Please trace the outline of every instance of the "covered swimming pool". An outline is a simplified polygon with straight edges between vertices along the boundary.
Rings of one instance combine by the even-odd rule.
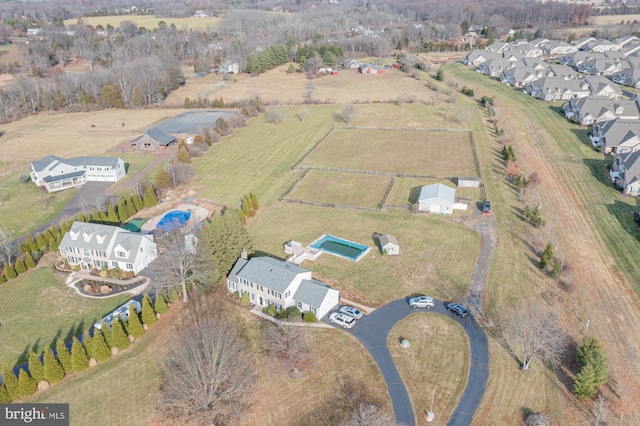
[[[371,247],[354,242],[333,236],[328,234],[325,234],[309,245],[309,247],[314,248],[323,252],[331,254],[356,262],[366,255],[370,251]]]
[[[135,218],[124,224],[120,227],[131,232],[141,232],[142,226],[150,219],[146,218]]]
[[[180,228],[184,226],[190,218],[192,213],[190,211],[174,210],[165,214],[156,225],[156,229],[163,231],[168,232],[174,229]]]

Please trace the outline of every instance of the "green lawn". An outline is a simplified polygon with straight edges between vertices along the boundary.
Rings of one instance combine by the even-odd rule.
[[[445,425],[459,402],[467,382],[471,354],[468,337],[462,327],[454,321],[439,314],[427,313],[419,313],[407,317],[394,326],[389,335],[387,342],[392,356],[404,383],[412,403],[417,424],[423,424],[417,419],[423,419],[425,411],[431,410],[432,394],[433,398],[434,425]],[[403,349],[399,342],[401,338],[408,339],[410,346]]]
[[[30,349],[41,351],[58,337],[69,338],[89,328],[98,320],[128,299],[125,295],[100,300],[84,298],[64,284],[64,276],[57,274],[45,266],[21,275],[17,278],[9,281],[0,287],[0,324],[0,363],[13,365],[25,361]]]
[[[77,191],[77,189],[69,189],[51,194],[41,192],[32,181],[23,185],[19,180],[20,173],[13,173],[0,180],[0,223],[12,233],[15,238],[35,229],[57,216]],[[46,199],[51,199],[50,203],[43,208]],[[27,166],[22,173],[28,174]]]
[[[390,210],[380,213],[345,210],[288,203],[282,203],[259,211],[258,215],[249,221],[248,228],[257,249],[265,253],[286,258],[282,244],[292,239],[307,245],[325,233],[373,247],[371,253],[357,263],[324,253],[316,261],[305,261],[302,266],[313,271],[314,276],[339,289],[346,298],[355,298],[365,303],[380,304],[392,299],[406,296],[414,292],[425,292],[442,299],[458,299],[466,293],[479,252],[479,239],[477,234],[469,228],[451,222],[438,216],[413,215],[407,210]],[[374,232],[393,234],[401,246],[401,256],[381,256],[371,237]]]
[[[371,208],[377,209],[391,180],[390,176],[383,176],[310,170],[296,188],[287,195],[288,199]]]

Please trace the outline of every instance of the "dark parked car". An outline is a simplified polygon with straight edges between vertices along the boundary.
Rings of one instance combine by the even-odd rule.
[[[469,313],[467,309],[461,305],[453,303],[450,303],[446,305],[447,310],[448,310],[460,317],[464,318],[464,317],[468,316]]]
[[[491,205],[489,201],[485,201],[482,206],[482,214],[490,214],[491,210]]]

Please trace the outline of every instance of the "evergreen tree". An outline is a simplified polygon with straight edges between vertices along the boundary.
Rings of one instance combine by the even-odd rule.
[[[32,269],[33,268],[37,265],[30,252],[25,255],[25,265],[28,269]]]
[[[12,401],[20,398],[20,391],[18,385],[18,379],[11,368],[7,366],[3,366],[2,371],[3,382],[6,388],[9,397]]]
[[[0,274],[0,284],[2,284],[6,283],[7,280],[6,279],[3,274]]]
[[[128,319],[127,330],[128,334],[133,336],[136,339],[144,335],[144,329],[140,320],[136,307],[132,303],[129,307],[129,315]]]
[[[109,348],[111,348],[116,347],[111,330],[107,324],[107,323],[103,321],[101,329],[101,333],[105,341]]]
[[[21,258],[17,258],[15,262],[15,269],[18,274],[21,274],[26,272],[27,270],[27,268],[24,262]]]
[[[58,361],[55,357],[51,348],[46,348],[44,354],[44,376],[45,380],[51,384],[59,383],[64,377],[64,371],[62,367]]]
[[[156,325],[157,319],[151,303],[151,299],[148,294],[143,297],[142,303],[141,314],[143,323],[150,327]]]
[[[20,369],[18,380],[18,389],[21,397],[27,397],[32,395],[36,392],[37,383],[24,369]]]
[[[94,333],[92,341],[92,347],[93,357],[99,362],[103,362],[107,360],[111,357],[111,352],[109,347],[101,330],[94,330]]]
[[[4,384],[0,384],[0,404],[6,404],[12,401],[11,400],[11,399],[5,385]]]
[[[117,208],[118,218],[120,223],[123,223],[127,221],[129,217],[129,212],[128,214],[125,198],[121,198],[119,202],[118,209]]]
[[[5,263],[4,272],[4,277],[8,280],[16,278],[18,274],[17,273],[12,264],[8,263]]]
[[[63,221],[61,227],[61,234],[63,234],[63,235],[70,231],[72,225],[73,224],[68,222],[70,221]]]
[[[113,204],[109,204],[108,208],[107,221],[108,224],[115,226],[119,225],[120,223],[118,216],[116,212],[115,207]]]
[[[23,252],[28,253],[37,250],[37,245],[36,241],[31,234],[27,234],[27,236],[25,242],[24,242],[26,250],[27,251],[23,250]]]
[[[577,351],[577,360],[579,365],[583,368],[587,365],[592,365],[594,372],[594,379],[596,387],[606,383],[607,377],[607,361],[604,347],[600,341],[593,337],[585,339],[582,346]]]
[[[46,240],[44,236],[41,232],[36,238],[36,240],[37,250],[44,251],[48,250],[48,240]]]
[[[134,194],[130,193],[126,198],[125,202],[125,206],[128,216],[131,217],[137,212],[137,210],[134,204],[133,198]]]
[[[84,331],[83,336],[82,343],[89,359],[94,358],[93,345],[93,340],[90,335],[88,331]]]
[[[111,224],[108,222],[110,222],[106,212],[104,210],[100,210],[99,212],[99,216],[101,223],[106,224]]]
[[[115,347],[121,350],[128,348],[130,342],[124,329],[121,319],[116,319],[118,320],[113,321],[111,330],[112,338]]]
[[[100,211],[98,209],[94,209],[91,216],[91,222],[96,223],[102,223],[102,220],[100,215]]]
[[[133,204],[136,210],[136,212],[141,210],[141,209],[145,207],[143,200],[141,196],[137,194],[136,194],[132,196],[132,198]]]
[[[157,293],[154,302],[154,309],[156,313],[163,314],[167,313],[169,308],[168,307],[165,297],[163,293]],[[143,306],[143,322],[147,323],[144,320],[144,304]]]
[[[84,348],[77,338],[74,335],[73,339],[71,352],[71,356],[72,370],[75,372],[79,372],[83,371],[87,369],[89,365],[89,358]]]
[[[191,163],[191,159],[189,151],[186,147],[181,147],[183,148],[180,148],[176,158],[178,162],[187,163]]]
[[[596,373],[592,365],[588,364],[587,363],[575,377],[574,382],[573,392],[575,396],[579,399],[585,399],[590,397],[594,395],[597,389],[597,384]]]
[[[54,252],[56,251],[58,247],[58,243],[55,237],[53,235],[49,240],[48,245],[48,249],[50,252]]]
[[[37,382],[44,380],[44,366],[40,360],[39,355],[32,351],[28,355],[28,369],[31,376]]]
[[[63,369],[64,373],[69,373],[73,371],[71,359],[71,355],[63,340],[61,339],[57,339],[56,344],[56,355],[59,362]]]
[[[51,233],[55,239],[58,243],[60,242],[62,238],[62,234],[60,228],[55,224],[53,224],[50,229]]]
[[[551,244],[552,243],[548,243],[545,248],[545,249],[542,254],[540,260],[538,264],[538,267],[543,270],[547,267],[553,259],[553,248]]]
[[[179,295],[177,290],[176,287],[171,287],[169,290],[168,294],[168,298],[169,302],[173,303],[177,301],[179,299]]]
[[[145,191],[144,199],[143,199],[145,208],[146,207],[152,207],[156,205],[157,205],[158,201],[154,187],[152,185],[148,185]]]
[[[259,203],[257,195],[254,191],[250,193],[251,201],[253,209],[257,211],[259,208]]]

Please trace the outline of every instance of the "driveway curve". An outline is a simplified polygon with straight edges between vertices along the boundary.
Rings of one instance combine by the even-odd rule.
[[[435,307],[427,310],[422,308],[412,309],[406,299],[397,299],[386,304],[360,319],[354,327],[348,331],[358,339],[367,349],[377,364],[387,385],[394,412],[396,424],[406,426],[416,425],[415,418],[412,406],[406,389],[389,351],[387,341],[389,333],[396,323],[413,313],[422,312],[434,312],[447,316],[460,324],[468,335],[471,349],[471,362],[467,384],[458,404],[447,424],[453,426],[470,424],[476,408],[482,399],[488,378],[488,341],[486,335],[471,316],[466,318],[459,318],[445,309],[445,302],[434,300]]]

